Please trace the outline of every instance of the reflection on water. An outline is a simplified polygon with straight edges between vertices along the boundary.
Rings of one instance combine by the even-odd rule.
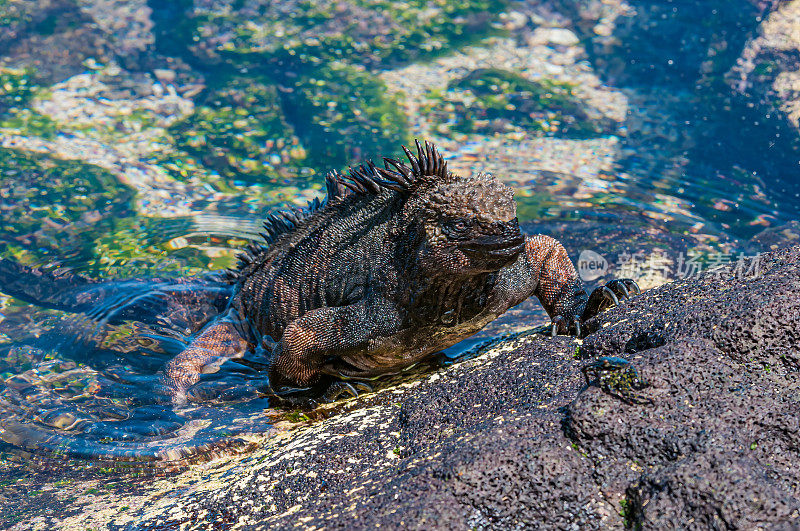
[[[682,152],[668,171],[662,167],[660,173],[650,173],[654,153],[631,154],[616,140],[568,141],[537,139],[486,145],[468,144],[457,147],[452,167],[463,172],[489,171],[515,187],[520,220],[581,219],[612,223],[621,218],[637,217],[645,225],[662,226],[675,233],[713,234],[725,239],[746,239],[767,227],[783,224],[797,217],[795,212],[779,205],[778,198],[758,175],[738,168],[722,171],[696,172],[687,167],[686,152]],[[792,205],[797,202],[783,196],[782,200]]]
[[[2,375],[0,437],[3,442],[29,450],[43,450],[70,457],[135,460],[178,460],[240,433],[267,432],[271,424],[264,413],[268,403],[258,392],[266,377],[248,366],[233,362],[191,390],[192,403],[176,409],[162,388],[157,374],[167,360],[185,348],[191,335],[224,309],[231,291],[227,285],[212,278],[192,280],[110,281],[95,283],[71,281],[50,291],[47,284],[69,279],[71,274],[57,271],[38,278],[24,279],[41,282],[41,290],[34,289],[42,304],[71,311],[36,311],[20,305],[7,305],[0,326],[0,370]],[[12,292],[19,288],[11,281],[4,290]]]

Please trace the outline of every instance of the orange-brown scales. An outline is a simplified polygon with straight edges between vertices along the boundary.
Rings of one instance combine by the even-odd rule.
[[[334,172],[327,175],[327,198],[304,209],[276,213],[266,221],[265,245],[251,245],[240,257],[240,265],[228,276],[235,289],[226,312],[200,330],[188,347],[165,366],[164,380],[178,401],[203,373],[215,372],[223,362],[259,348],[271,350],[270,383],[274,390],[313,387],[325,374],[340,378],[371,377],[407,367],[474,334],[505,311],[532,296],[537,297],[553,321],[553,332],[580,335],[581,323],[638,287],[630,280],[615,280],[588,296],[562,244],[543,234],[526,238],[520,231],[512,189],[490,176],[462,177],[449,172],[445,161],[433,145],[417,143],[416,155],[404,148],[409,163],[384,158],[384,169],[369,163],[342,175]]]

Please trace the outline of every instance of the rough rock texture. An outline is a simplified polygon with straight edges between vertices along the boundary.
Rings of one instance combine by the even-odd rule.
[[[800,222],[793,220],[787,224],[764,230],[753,237],[749,242],[748,247],[751,252],[765,252],[777,250],[781,248],[790,247],[800,243]]]
[[[736,362],[790,377],[800,371],[800,335],[797,324],[800,313],[800,266],[796,259],[776,262],[767,254],[743,263],[737,273],[739,265],[711,272],[698,279],[686,279],[646,293],[630,306],[615,309],[589,326],[590,331],[603,328],[585,340],[580,352],[587,356],[614,355],[638,352],[686,338],[706,338]],[[775,290],[776,279],[782,279],[782,289]]]
[[[232,468],[206,476],[202,482],[165,498],[156,497],[115,526],[133,529],[173,529],[184,523],[190,528],[215,522],[224,530],[238,522],[246,528],[327,527],[370,528],[378,526],[425,528],[621,528],[625,527],[745,529],[800,526],[800,394],[798,390],[800,303],[800,246],[762,256],[759,269],[736,276],[734,267],[661,286],[595,319],[596,332],[580,344],[569,338],[552,339],[531,335],[503,341],[475,359],[440,370],[422,380],[391,387],[356,401],[356,408],[275,438]],[[640,393],[652,403],[627,404],[593,386],[585,387],[580,370],[584,355],[617,354],[629,358],[650,385]]]
[[[37,78],[45,82],[60,81],[84,70],[83,61],[89,58],[102,61],[110,58],[111,50],[106,36],[97,27],[89,16],[68,0],[53,0],[37,1],[26,0],[18,2],[4,2],[0,7],[0,65],[36,69]]]

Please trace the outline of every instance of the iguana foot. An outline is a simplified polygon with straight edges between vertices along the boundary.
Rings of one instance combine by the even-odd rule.
[[[636,392],[645,388],[649,385],[647,381],[641,377],[635,367],[629,361],[622,358],[609,356],[600,358],[582,367],[587,386],[595,385],[608,394],[630,404],[651,404],[653,400]]]
[[[336,381],[332,383],[321,397],[321,400],[326,403],[334,402],[341,398],[346,398],[350,397],[355,398],[360,396],[359,388],[361,393],[374,391],[373,390],[372,386],[362,381],[354,381],[350,382],[344,381]]]
[[[582,332],[581,323],[597,315],[606,309],[618,305],[621,300],[625,300],[642,293],[637,283],[630,279],[616,279],[594,290],[590,296],[581,317],[573,316],[554,316],[549,329],[550,335],[554,337],[560,334],[569,335],[581,338]]]
[[[300,395],[269,395],[270,406],[275,405],[284,408],[292,408],[307,411],[313,410],[320,406],[323,402],[312,397]]]
[[[620,300],[630,299],[632,295],[639,295],[641,290],[636,282],[631,279],[615,279],[603,286],[599,287],[592,292],[586,305],[582,318],[583,322],[597,315],[608,308],[619,305]]]
[[[270,387],[261,391],[278,405],[306,410],[313,410],[321,405],[335,402],[340,399],[355,398],[373,390],[372,386],[362,381],[345,381],[337,380],[330,384],[322,395],[314,396],[311,388],[300,389],[296,388],[285,388],[276,392]]]

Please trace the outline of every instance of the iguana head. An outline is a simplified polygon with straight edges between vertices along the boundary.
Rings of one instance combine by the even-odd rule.
[[[462,177],[447,171],[446,163],[436,149],[426,141],[424,149],[417,141],[417,156],[405,150],[412,168],[387,158],[387,168],[393,165],[397,172],[382,171],[382,175],[396,181],[399,175],[405,176],[408,196],[402,210],[404,233],[414,235],[415,250],[408,249],[415,255],[416,266],[424,273],[435,276],[448,275],[467,275],[495,271],[513,262],[523,250],[525,240],[519,229],[512,189],[490,176]]]
[[[416,232],[424,237],[419,239],[420,250],[425,262],[424,267],[440,274],[469,274],[496,271],[514,261],[524,248],[524,238],[520,232],[512,189],[488,176],[482,175],[475,178],[466,178],[449,174],[448,177],[418,188],[413,215],[413,223],[421,229]]]
[[[433,145],[427,142],[423,146],[416,141],[417,155],[403,146],[409,164],[392,159],[384,159],[386,168],[379,168],[370,162],[350,171],[347,177],[332,171],[327,180],[329,197],[345,197],[347,188],[357,196],[382,197],[377,203],[391,206],[398,217],[394,233],[397,238],[399,258],[424,277],[431,277],[472,275],[499,270],[514,261],[523,250],[525,241],[519,229],[512,189],[488,175],[473,177],[461,177],[448,171],[446,162]]]

